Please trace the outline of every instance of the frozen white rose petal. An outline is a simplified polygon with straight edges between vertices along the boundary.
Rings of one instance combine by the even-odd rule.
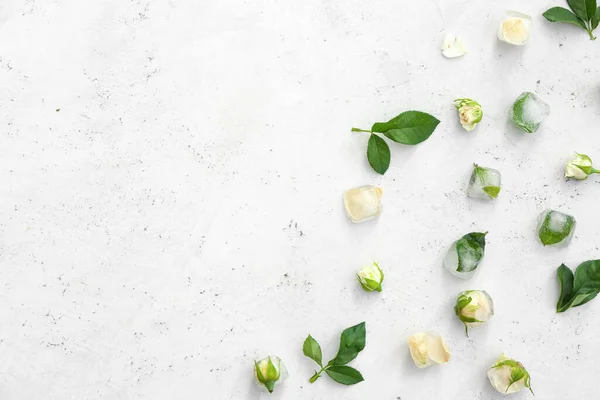
[[[500,40],[510,44],[520,46],[525,44],[528,40],[530,35],[532,25],[531,16],[515,11],[509,11],[499,25],[498,33],[498,37]]]
[[[382,189],[371,185],[367,185],[351,189],[345,192],[343,198],[346,212],[348,217],[352,222],[359,223],[364,222],[377,217],[381,214],[382,208],[381,198],[382,196]]]
[[[449,33],[445,37],[441,47],[442,53],[446,58],[454,58],[462,56],[467,52],[465,44],[461,38],[453,34]]]
[[[415,334],[409,337],[408,342],[411,355],[416,366],[420,368],[425,368],[435,364],[442,364],[448,362],[450,358],[450,353],[444,341],[441,336],[434,332],[424,332]]]

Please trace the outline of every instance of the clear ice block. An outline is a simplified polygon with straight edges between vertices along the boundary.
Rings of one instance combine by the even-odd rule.
[[[510,118],[519,128],[526,132],[531,133],[536,132],[541,124],[550,113],[550,106],[531,92],[523,92],[517,99],[510,110]]]
[[[576,221],[574,217],[554,210],[545,210],[540,216],[538,220],[538,237],[544,246],[553,245],[567,246],[570,242],[573,236],[576,225]]]
[[[501,189],[501,175],[498,170],[479,166],[475,164],[469,183],[467,190],[467,194],[469,197],[489,200],[497,198],[498,195]]]
[[[487,233],[479,233],[475,232],[464,236],[460,239],[452,244],[446,256],[443,261],[443,265],[447,271],[460,278],[465,280],[471,278],[478,266],[484,255],[485,243],[485,237]]]

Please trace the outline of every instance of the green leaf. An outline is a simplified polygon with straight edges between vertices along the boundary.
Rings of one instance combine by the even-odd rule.
[[[597,1],[595,0],[586,0],[585,3],[587,17],[587,21],[591,21],[590,22],[594,20],[597,9]]]
[[[557,274],[561,285],[561,292],[558,303],[557,312],[563,312],[572,307],[580,306],[595,298],[600,292],[600,260],[591,260],[583,263],[577,267],[572,282],[572,289],[570,293],[565,291],[565,286],[568,291],[568,284],[571,282],[567,272],[568,268],[563,265],[560,266]]]
[[[475,270],[484,255],[485,245],[485,237],[487,233],[480,233],[474,232],[466,235],[457,241],[456,246],[458,257],[458,266],[457,271],[464,272],[469,272]]]
[[[557,305],[557,312],[563,312],[570,307],[567,306],[569,300],[572,296],[574,277],[572,272],[566,265],[562,264],[557,271],[557,276],[559,281],[560,289],[560,294],[559,299]]]
[[[352,385],[363,381],[364,379],[360,372],[352,367],[340,365],[334,365],[329,368],[325,371],[333,380],[339,383],[346,385]]]
[[[375,134],[371,134],[368,142],[367,155],[369,163],[374,170],[380,174],[384,175],[389,167],[391,158],[390,151],[388,144],[381,138]]]
[[[486,186],[482,188],[485,193],[489,196],[494,199],[497,198],[498,195],[501,189],[500,187],[496,186]]]
[[[371,130],[383,134],[390,139],[396,142],[408,145],[415,145],[424,141],[430,137],[440,122],[438,119],[429,114],[418,111],[408,111],[400,114],[394,118],[387,122],[383,122],[375,123]]]
[[[586,6],[587,0],[567,0],[567,2],[572,11],[580,18],[585,22],[589,21],[590,18],[588,17],[587,8]]]
[[[320,346],[316,340],[310,335],[309,335],[304,342],[303,347],[303,353],[306,357],[310,358],[315,361],[318,365],[322,367],[322,352]]]
[[[594,17],[592,20],[592,29],[596,29],[600,23],[600,8],[599,6],[596,10]]]
[[[543,221],[539,229],[538,235],[541,241],[544,246],[551,245],[559,243],[570,235],[575,224],[575,220],[572,216],[564,214],[565,218],[564,226],[563,224],[558,231],[557,227],[552,223],[552,219],[557,217],[552,215],[558,213],[557,211],[549,211],[545,216]]]
[[[365,322],[348,328],[342,332],[340,340],[340,345],[338,353],[334,359],[330,361],[330,364],[337,365],[344,365],[356,358],[359,352],[363,350],[366,344],[366,329]]]
[[[556,22],[567,23],[578,26],[586,30],[585,22],[572,12],[566,8],[558,7],[553,7],[546,11],[543,15],[548,21],[552,22]]]

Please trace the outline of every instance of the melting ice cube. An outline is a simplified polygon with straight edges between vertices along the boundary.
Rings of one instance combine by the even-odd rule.
[[[540,216],[538,222],[538,236],[544,246],[549,245],[556,245],[567,246],[571,241],[576,225],[576,221],[574,217],[554,210],[545,210]]]
[[[523,92],[517,99],[510,110],[510,118],[519,128],[526,132],[531,133],[536,132],[541,124],[550,113],[550,106],[531,92]]]
[[[501,189],[501,175],[498,170],[479,166],[475,164],[469,183],[467,190],[467,196],[474,198],[486,199],[488,200],[497,198],[498,195]]]

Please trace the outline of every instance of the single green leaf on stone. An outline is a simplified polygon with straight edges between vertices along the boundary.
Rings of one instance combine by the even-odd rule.
[[[319,366],[322,366],[322,352],[320,346],[316,340],[310,335],[309,335],[305,341],[303,345],[303,354],[308,357],[315,361]]]
[[[371,134],[368,142],[367,155],[369,163],[374,170],[380,174],[384,175],[389,167],[391,158],[390,151],[389,147],[385,141],[385,140],[374,134]]]
[[[548,21],[553,22],[567,23],[578,26],[586,30],[586,26],[584,21],[568,9],[561,7],[553,7],[546,11],[543,15]]]
[[[571,271],[564,264],[560,266],[557,272],[561,291],[557,305],[557,312],[563,312],[572,307],[580,306],[595,298],[600,292],[600,260],[593,260],[585,262],[578,266],[573,277]]]
[[[456,246],[458,257],[458,264],[457,271],[464,272],[469,272],[476,269],[484,255],[485,245],[485,238],[487,232],[483,233],[473,232],[464,236],[456,242]]]
[[[560,292],[559,299],[557,303],[557,312],[565,312],[568,308],[568,302],[572,297],[574,278],[572,271],[565,265],[563,264],[558,268],[557,272],[558,282],[559,280]]]
[[[346,329],[342,332],[340,340],[340,345],[338,353],[334,359],[330,361],[331,364],[338,365],[344,365],[356,358],[359,352],[363,350],[366,344],[366,330],[365,321],[359,324]]]
[[[429,114],[418,111],[408,111],[400,114],[387,122],[379,122],[374,124],[371,130],[383,134],[390,139],[401,144],[411,145],[415,145],[424,141],[430,137],[440,122],[438,119]]]
[[[342,384],[347,385],[352,385],[363,381],[364,379],[360,372],[353,368],[348,366],[334,365],[324,371],[335,381]]]
[[[482,188],[484,192],[492,198],[494,199],[498,197],[499,191],[500,193],[501,188],[497,186],[486,186]]]

